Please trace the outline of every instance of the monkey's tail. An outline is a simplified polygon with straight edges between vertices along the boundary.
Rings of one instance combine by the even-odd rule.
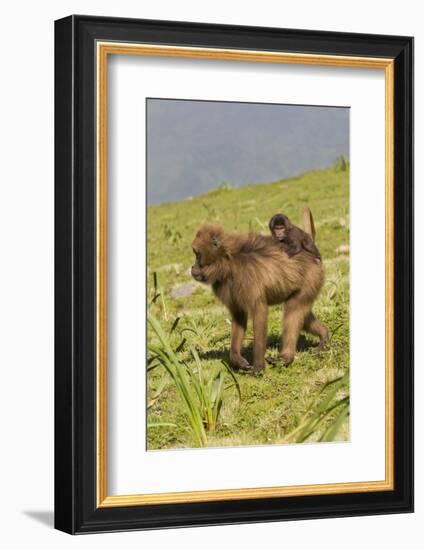
[[[312,213],[309,207],[305,205],[303,212],[303,221],[304,231],[310,235],[312,238],[314,242],[315,240],[315,227],[313,218]]]

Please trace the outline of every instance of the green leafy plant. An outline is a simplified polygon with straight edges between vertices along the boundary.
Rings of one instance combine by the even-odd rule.
[[[338,157],[337,158],[334,164],[334,170],[337,172],[344,172],[348,170],[349,168],[349,161],[342,155]]]
[[[210,220],[219,220],[219,216],[217,212],[216,208],[210,205],[205,202],[203,202],[202,205],[205,210],[206,210],[207,214],[207,219]]]
[[[162,286],[160,284],[158,277],[157,272],[153,272],[153,297],[150,303],[155,303],[160,298],[162,309],[163,315],[165,320],[168,321],[168,311]]]
[[[309,406],[299,422],[296,428],[286,435],[283,442],[288,443],[302,443],[314,436],[320,441],[333,441],[336,437],[349,413],[349,397],[348,392],[349,372],[341,376],[324,384],[317,396],[311,402]],[[326,426],[325,423],[330,418],[332,419]]]
[[[197,368],[196,371],[191,370],[191,381],[197,394],[199,400],[203,422],[207,432],[215,432],[224,397],[225,390],[233,386],[236,387],[240,401],[241,397],[240,386],[234,374],[228,364],[222,361],[223,367],[213,370],[210,374],[205,374],[202,368],[202,364],[196,350],[192,346],[191,352]],[[232,385],[225,387],[225,381],[228,375],[234,380]]]
[[[190,352],[196,368],[191,367],[179,358],[178,351],[173,349],[169,338],[156,318],[149,312],[148,317],[148,323],[159,341],[159,345],[149,342],[148,347],[150,354],[148,365],[148,371],[161,365],[165,368],[175,385],[178,394],[184,406],[185,416],[196,446],[201,447],[205,446],[207,442],[207,432],[213,432],[217,429],[218,420],[224,398],[225,391],[231,387],[236,387],[240,399],[241,398],[240,387],[236,377],[227,364],[223,362],[220,368],[208,374],[203,373],[202,363],[197,352],[194,347],[190,346]],[[174,331],[179,321],[177,317],[170,330]],[[232,384],[225,386],[226,379],[228,375],[232,380]],[[181,342],[177,349],[182,347]]]
[[[176,243],[180,241],[182,238],[181,232],[165,224],[164,229],[164,235],[165,239],[172,243]]]

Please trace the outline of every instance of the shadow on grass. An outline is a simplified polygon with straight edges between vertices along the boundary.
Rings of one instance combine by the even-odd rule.
[[[308,338],[301,334],[298,341],[297,346],[297,352],[304,352],[317,347],[319,345],[318,341],[314,341]],[[280,336],[276,334],[272,334],[272,335],[268,337],[267,344],[267,348],[275,348],[279,350],[281,346],[281,340]]]
[[[211,350],[205,352],[199,353],[199,358],[206,360],[222,360],[230,363],[229,356],[229,343],[227,349]],[[297,348],[297,352],[305,352],[311,349],[317,348],[319,343],[308,338],[301,334],[298,341]],[[273,334],[267,338],[267,353],[271,350],[280,350],[281,342],[280,336]],[[251,365],[253,360],[253,340],[242,348],[242,354]]]

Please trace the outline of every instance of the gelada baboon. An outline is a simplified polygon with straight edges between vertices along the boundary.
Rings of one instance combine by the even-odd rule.
[[[211,285],[214,293],[229,309],[232,319],[230,359],[235,368],[246,369],[252,368],[241,354],[241,348],[246,329],[248,316],[252,316],[254,336],[253,359],[253,373],[263,370],[267,336],[268,305],[285,304],[283,320],[281,358],[284,363],[290,364],[293,360],[300,331],[303,329],[320,338],[320,347],[324,346],[328,339],[328,331],[325,325],[313,315],[312,306],[322,286],[324,277],[322,263],[317,263],[312,255],[303,250],[290,259],[273,237],[256,234],[242,234],[226,233],[222,227],[215,225],[203,225],[197,233],[192,245],[196,259],[191,271],[193,277],[198,281]],[[309,209],[305,209],[304,218],[304,229],[312,236],[313,222]]]
[[[274,215],[269,222],[269,228],[272,236],[279,242],[282,249],[291,257],[297,254],[303,249],[315,257],[316,261],[321,261],[321,256],[319,251],[310,235],[298,227],[292,224],[288,217],[285,215],[280,213]]]

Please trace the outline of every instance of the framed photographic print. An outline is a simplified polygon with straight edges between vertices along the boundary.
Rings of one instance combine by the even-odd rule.
[[[55,23],[55,527],[72,534],[124,530],[404,512],[413,510],[413,38],[402,37],[78,16],[69,16]]]

